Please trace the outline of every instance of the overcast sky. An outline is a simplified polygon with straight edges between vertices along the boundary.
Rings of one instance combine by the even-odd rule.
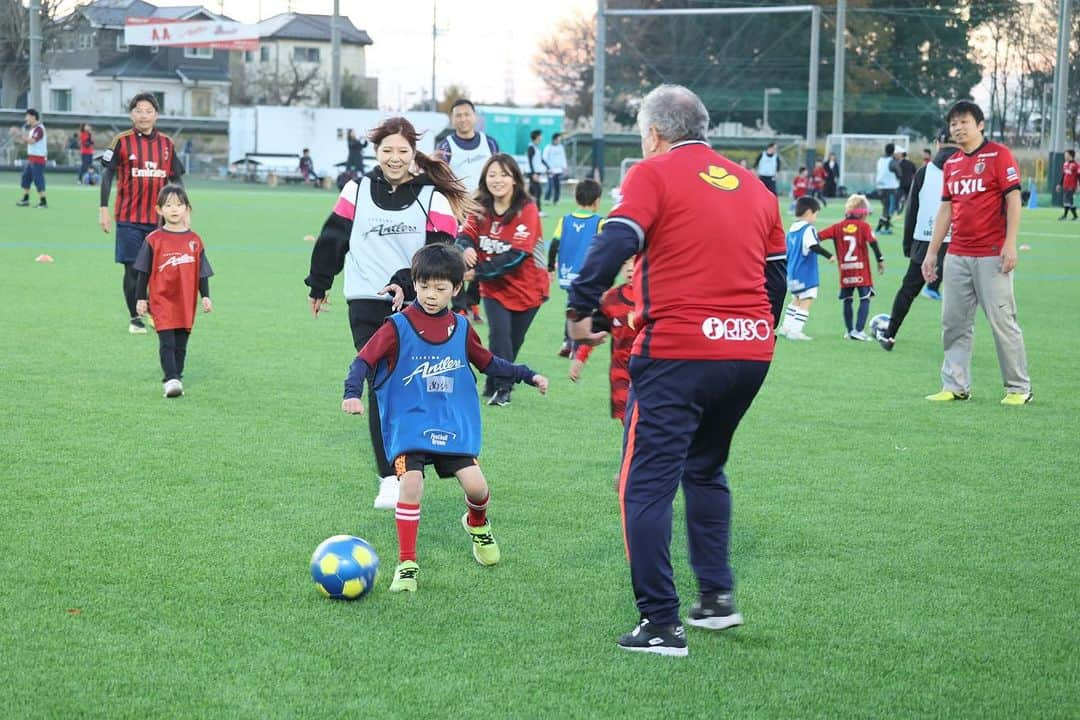
[[[589,16],[595,12],[596,0],[418,0],[340,0],[340,10],[359,28],[367,31],[375,43],[367,48],[368,75],[379,78],[379,108],[395,110],[418,102],[420,91],[430,94],[432,67],[432,7],[437,2],[439,35],[436,62],[436,94],[440,97],[448,84],[464,85],[475,102],[502,102],[509,95],[520,105],[534,104],[542,95],[542,88],[529,66],[539,39],[553,29],[558,20],[578,10]],[[254,22],[286,11],[331,14],[333,0],[206,0],[202,4],[210,10],[223,13],[243,22]],[[195,4],[199,0],[149,0],[160,6]],[[531,16],[525,22],[519,19],[527,7]]]

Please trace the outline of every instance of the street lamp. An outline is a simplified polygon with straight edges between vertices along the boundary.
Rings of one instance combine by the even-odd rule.
[[[774,87],[775,88],[768,88],[764,89],[763,116],[763,130],[770,131],[771,129],[769,125],[768,119],[769,95],[781,94],[782,90]]]

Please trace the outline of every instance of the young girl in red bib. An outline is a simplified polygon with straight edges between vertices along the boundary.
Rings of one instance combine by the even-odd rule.
[[[134,264],[134,269],[139,273],[137,283],[137,314],[144,317],[150,309],[159,341],[160,360],[163,372],[163,397],[174,398],[183,394],[182,380],[188,340],[194,324],[199,295],[205,314],[212,311],[208,279],[213,274],[201,239],[189,226],[191,206],[185,190],[179,185],[169,184],[159,192],[156,208],[163,225],[147,236]]]

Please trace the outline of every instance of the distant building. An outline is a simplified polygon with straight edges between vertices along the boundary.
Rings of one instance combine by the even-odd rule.
[[[178,20],[230,20],[200,6],[158,7],[144,0],[96,0],[78,8],[61,20],[63,31],[45,51],[44,63],[48,71],[42,85],[44,111],[111,115],[126,114],[128,100],[140,91],[156,94],[164,115],[227,118],[229,111],[229,51],[199,48],[127,46],[124,41],[125,17],[156,18]]]
[[[258,23],[260,47],[256,50],[234,53],[231,73],[233,80],[232,101],[238,105],[284,105],[321,106],[330,86],[332,58],[331,53],[331,16],[284,12]],[[368,33],[355,27],[347,17],[341,15],[339,19],[341,40],[340,62],[342,75],[357,85],[369,101],[368,106],[375,107],[377,96],[377,78],[366,78],[366,59],[365,48],[373,42]]]

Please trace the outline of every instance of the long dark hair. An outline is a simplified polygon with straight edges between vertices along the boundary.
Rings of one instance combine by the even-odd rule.
[[[376,148],[389,136],[399,134],[403,136],[415,153],[415,162],[418,168],[430,178],[438,191],[442,193],[448,200],[452,210],[459,221],[463,221],[467,216],[478,211],[477,205],[459,178],[455,176],[449,165],[443,160],[428,155],[417,149],[417,141],[420,136],[413,125],[405,117],[389,117],[370,131],[367,136]]]
[[[500,217],[494,208],[495,200],[487,186],[486,176],[490,167],[497,163],[505,172],[511,176],[514,184],[514,189],[509,208],[503,217],[513,217],[527,204],[533,200],[526,189],[524,177],[517,163],[512,156],[504,153],[495,153],[485,163],[480,174],[479,186],[475,194],[476,200],[490,217]]]

